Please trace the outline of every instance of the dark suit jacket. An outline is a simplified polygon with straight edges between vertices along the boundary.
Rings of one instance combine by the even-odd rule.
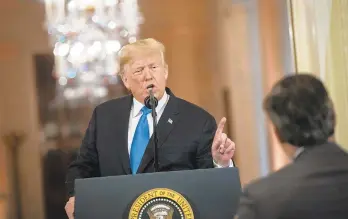
[[[246,187],[240,201],[240,206],[238,210],[239,219],[348,219],[348,154],[334,143],[328,143],[307,149],[306,149],[296,158],[294,162],[281,170],[253,183]]]
[[[127,143],[129,120],[133,98],[131,95],[106,102],[96,107],[94,111],[80,149],[78,157],[70,166],[67,176],[67,186],[70,197],[74,193],[74,180],[78,178],[99,177],[131,174],[130,163]],[[216,121],[211,115],[202,109],[184,100],[178,98],[167,88],[167,92],[170,96],[169,100],[158,123],[158,127],[159,167],[160,171],[172,171],[214,167],[211,152],[211,147],[216,129]],[[153,142],[151,137],[137,173],[144,173],[153,172]],[[172,123],[167,121],[171,119]]]

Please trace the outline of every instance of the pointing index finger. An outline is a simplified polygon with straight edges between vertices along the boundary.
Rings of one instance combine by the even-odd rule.
[[[224,116],[220,121],[217,128],[216,135],[218,135],[218,136],[222,134],[224,127],[224,126],[226,122],[226,118]]]

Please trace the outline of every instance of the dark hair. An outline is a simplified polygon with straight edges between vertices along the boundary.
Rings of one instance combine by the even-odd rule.
[[[300,147],[312,146],[324,143],[328,141],[328,138],[334,134],[335,126],[335,114],[332,102],[322,82],[314,76],[306,74],[297,74],[295,75],[287,76],[275,84],[270,92],[266,97],[264,101],[264,108],[275,127],[278,136],[281,142],[285,142]]]

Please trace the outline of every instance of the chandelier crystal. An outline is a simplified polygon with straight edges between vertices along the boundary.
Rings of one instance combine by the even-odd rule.
[[[121,47],[126,43],[136,41],[139,25],[143,20],[138,8],[137,0],[45,0],[46,22],[46,27],[48,31],[53,48],[53,53],[55,57],[55,65],[54,76],[57,80],[58,88],[58,102],[67,101],[76,105],[81,101],[97,102],[107,97],[108,93],[108,86],[118,82],[117,74],[119,66],[117,59],[117,54]]]

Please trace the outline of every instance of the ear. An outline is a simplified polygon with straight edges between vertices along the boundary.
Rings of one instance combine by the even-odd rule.
[[[279,130],[275,127],[273,125],[274,134],[277,140],[281,143],[286,143],[287,141],[288,140],[284,138],[286,137],[281,135]]]
[[[166,63],[165,66],[164,70],[165,72],[164,71],[165,75],[165,80],[169,79],[168,78],[168,66]]]
[[[129,86],[128,79],[125,74],[125,72],[123,72],[121,76],[121,78],[125,87],[128,89],[126,90],[129,90]]]

